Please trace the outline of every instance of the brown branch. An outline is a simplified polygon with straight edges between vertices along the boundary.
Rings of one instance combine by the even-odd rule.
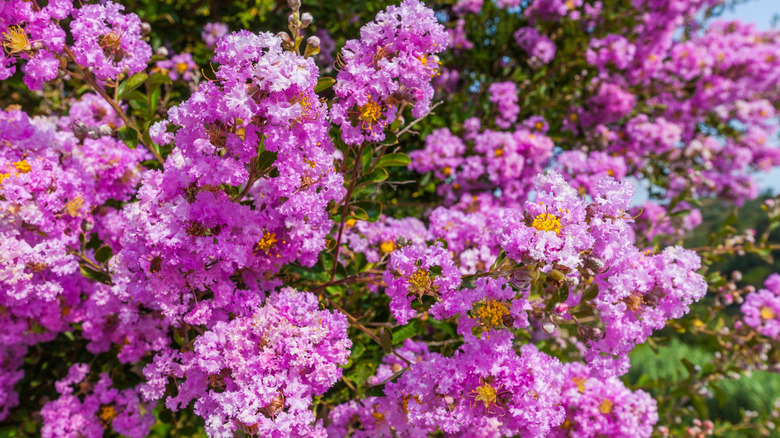
[[[98,84],[89,72],[84,70],[82,66],[76,61],[75,56],[71,49],[67,46],[64,46],[64,51],[77,67],[83,79],[111,106],[124,122],[127,127],[134,129],[137,133],[138,141],[152,153],[155,158],[160,164],[164,164],[165,161],[159,153],[150,145],[149,145],[144,141],[143,136],[138,128],[121,108],[114,99],[110,97],[102,86]]]

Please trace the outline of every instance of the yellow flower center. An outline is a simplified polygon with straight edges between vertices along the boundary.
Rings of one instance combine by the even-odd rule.
[[[383,241],[380,245],[380,250],[381,252],[386,254],[390,253],[395,249],[395,245],[393,241],[391,240],[385,240],[387,241]]]
[[[490,327],[496,327],[502,325],[503,317],[508,314],[507,308],[499,301],[493,299],[489,299],[478,309],[477,313],[483,325]]]
[[[360,108],[360,119],[368,125],[369,125],[369,129],[373,124],[377,123],[382,116],[382,110],[380,105],[371,100],[369,100],[365,105]]]
[[[266,231],[262,239],[257,244],[260,250],[267,252],[271,249],[278,240],[276,234],[272,232],[268,232]]]
[[[13,165],[17,170],[18,172],[23,173],[27,173],[31,171],[31,167],[27,161],[25,160],[20,160],[22,161],[14,162]]]
[[[497,391],[491,386],[486,382],[481,386],[477,387],[476,391],[477,395],[474,402],[482,402],[487,410],[491,404],[495,404],[497,397]]]
[[[14,54],[26,51],[30,51],[31,49],[28,38],[23,28],[19,26],[10,26],[7,32],[3,32],[3,46],[9,54]]]
[[[79,211],[82,206],[84,202],[83,198],[81,196],[77,196],[77,197],[67,202],[66,207],[66,211],[70,216],[75,217],[79,215]]]
[[[184,62],[179,62],[181,63],[176,64],[176,68],[179,73],[182,74],[188,70],[188,64]]]
[[[760,315],[763,320],[772,320],[776,318],[776,312],[771,308],[767,306],[762,306],[760,310]]]
[[[451,174],[452,170],[450,166],[446,166],[443,171],[443,172],[445,176],[449,176]]]
[[[106,406],[101,406],[99,415],[100,419],[104,422],[104,426],[107,427],[118,415],[117,410],[111,405],[104,405]]]
[[[422,297],[429,288],[431,284],[431,280],[427,271],[419,267],[409,278],[409,293]]]
[[[607,399],[604,399],[600,405],[599,410],[602,414],[606,415],[612,412],[612,411],[614,404],[611,400]]]
[[[496,157],[500,157],[504,155],[504,151],[503,148],[500,148],[495,150],[495,155]]]
[[[537,122],[535,126],[536,128],[536,130],[542,130],[544,126],[545,125],[541,122]]]
[[[585,389],[585,386],[586,378],[575,377],[572,379],[576,386],[577,386],[578,390],[580,393],[584,393]]]
[[[345,226],[349,228],[353,227],[356,223],[356,220],[354,219],[349,219],[345,222]]]
[[[374,407],[374,411],[372,412],[372,416],[374,417],[377,423],[381,423],[384,419],[384,415],[380,412],[378,410],[378,406],[380,405],[375,405]]]
[[[561,229],[561,224],[559,219],[555,216],[551,214],[543,213],[535,217],[532,223],[532,227],[533,227],[540,231],[552,231],[558,234]]]

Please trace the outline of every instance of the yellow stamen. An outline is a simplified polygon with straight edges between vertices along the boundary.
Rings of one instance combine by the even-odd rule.
[[[79,215],[79,210],[82,206],[84,202],[83,198],[81,196],[77,196],[77,197],[69,201],[66,205],[66,211],[70,216],[75,217]]]
[[[422,297],[429,288],[431,284],[431,280],[429,276],[427,271],[419,267],[409,278],[409,293]]]
[[[555,216],[551,214],[543,213],[536,216],[531,226],[540,231],[552,231],[558,234],[561,229],[561,224],[559,219]]]
[[[350,228],[354,226],[356,224],[356,220],[354,219],[348,219],[345,223],[346,227]]]
[[[490,407],[491,404],[495,404],[497,397],[497,391],[491,386],[486,382],[481,386],[477,387],[476,391],[478,396],[475,398],[475,402],[483,402],[486,409]]]
[[[586,378],[575,377],[572,379],[576,386],[577,386],[578,390],[580,393],[584,393],[585,389],[585,386]]]
[[[508,314],[507,308],[500,302],[493,299],[489,299],[478,309],[477,314],[484,325],[490,327],[497,327],[501,325],[503,320],[503,317]]]
[[[504,155],[504,151],[503,148],[500,148],[495,150],[495,155],[496,157],[500,157]]]
[[[28,38],[23,28],[19,26],[10,26],[7,32],[3,32],[3,46],[9,54],[14,54],[31,50]]]
[[[767,306],[762,306],[760,310],[760,315],[763,320],[772,320],[776,318],[777,316],[776,312],[774,310]]]
[[[452,170],[450,166],[446,166],[443,171],[443,172],[445,176],[449,176],[450,175]]]
[[[26,160],[22,160],[20,161],[12,163],[14,167],[21,173],[26,173],[30,172],[31,168],[29,164]]]
[[[385,240],[387,241],[383,241],[380,245],[380,250],[381,252],[386,254],[390,253],[395,250],[395,245],[393,241],[391,240]]]
[[[543,129],[544,125],[542,122],[537,122],[535,126],[536,130],[540,130],[539,131]]]
[[[382,115],[382,110],[380,105],[376,103],[371,100],[369,100],[365,105],[360,108],[360,119],[370,126],[378,122]]]
[[[612,412],[612,411],[614,404],[611,400],[607,399],[604,399],[600,405],[599,410],[602,414],[606,415]]]
[[[182,74],[188,70],[188,64],[184,62],[179,62],[181,63],[176,64],[176,68],[179,73]]]
[[[257,244],[260,250],[267,252],[271,249],[278,240],[276,234],[271,232],[266,231],[262,239]]]
[[[116,409],[111,405],[104,405],[106,406],[101,406],[99,416],[104,423],[104,427],[108,427],[108,426],[118,415]]]

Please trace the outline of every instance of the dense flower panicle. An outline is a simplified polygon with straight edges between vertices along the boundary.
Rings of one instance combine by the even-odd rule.
[[[33,3],[19,0],[11,0],[0,3],[0,33],[3,49],[0,55],[0,80],[8,79],[16,70],[16,64],[20,59],[27,61],[22,68],[25,83],[30,89],[40,90],[44,82],[55,79],[58,73],[59,65],[58,55],[62,52],[66,37],[65,32],[54,22],[68,17],[72,7],[71,2],[52,2],[41,10],[37,10]]]
[[[458,0],[456,4],[453,7],[453,12],[459,15],[472,14],[476,14],[480,12],[484,3],[484,0]]]
[[[190,81],[197,73],[198,67],[190,53],[181,53],[172,56],[171,59],[159,61],[155,64],[156,68],[162,73],[168,75],[171,80],[175,81],[181,79],[184,81]]]
[[[476,280],[473,289],[465,288],[461,289],[460,303],[450,309],[452,314],[461,313],[458,323],[458,332],[468,341],[481,334],[492,330],[513,329],[525,328],[529,326],[528,313],[531,308],[527,298],[527,291],[518,292],[514,289],[506,278],[481,278]]]
[[[201,32],[201,36],[207,46],[207,47],[211,48],[215,47],[218,41],[228,33],[228,25],[224,23],[216,22],[210,22],[205,25],[203,31]]]
[[[405,324],[418,313],[411,308],[411,303],[415,300],[422,302],[424,296],[433,296],[438,301],[430,308],[430,313],[436,317],[443,317],[459,294],[457,290],[461,276],[449,253],[439,241],[431,246],[415,244],[398,249],[391,253],[383,279],[387,286],[385,292],[391,299],[390,308],[391,312],[399,324]]]
[[[517,117],[520,111],[518,104],[518,98],[516,85],[512,82],[498,82],[490,85],[488,91],[490,94],[490,101],[496,105],[498,110],[498,115],[495,121],[497,126],[503,129],[508,129],[517,121]]]
[[[513,35],[519,47],[525,51],[532,59],[531,62],[545,64],[549,64],[555,56],[556,52],[556,48],[555,43],[550,40],[547,36],[541,34],[536,28],[530,27],[519,28]]]
[[[109,201],[125,201],[130,198],[140,178],[139,162],[149,156],[143,149],[130,150],[122,143],[110,137],[87,138],[80,142],[71,132],[57,130],[57,119],[31,119],[20,111],[0,112],[0,142],[6,145],[0,153],[0,208],[2,215],[0,226],[1,243],[0,280],[4,291],[0,295],[0,322],[4,328],[0,341],[0,348],[9,357],[2,363],[9,368],[2,386],[5,391],[12,389],[6,383],[18,380],[19,375],[12,367],[18,366],[17,355],[25,346],[53,339],[57,333],[67,330],[70,324],[82,322],[86,317],[85,303],[94,298],[93,289],[108,287],[88,282],[79,272],[78,253],[81,247],[80,237],[83,233],[88,242],[92,232],[100,235],[109,244],[121,234],[121,227],[114,229],[104,227],[104,217],[114,209],[103,204]],[[15,394],[8,392],[1,396],[0,412],[15,400]],[[86,340],[106,335],[91,331],[85,322],[83,335]],[[108,318],[119,309],[115,306],[103,307],[101,317]],[[113,343],[122,344],[125,332],[121,338],[114,336]],[[92,257],[94,250],[89,249],[86,257]],[[112,300],[109,293],[101,301]],[[125,351],[129,354],[136,348],[132,346]]]
[[[19,396],[14,387],[18,381],[24,377],[24,371],[21,369],[24,361],[24,356],[27,351],[27,347],[19,344],[14,344],[8,345],[4,343],[0,345],[0,421],[6,419],[12,408],[16,407],[19,403]]]
[[[348,321],[345,315],[320,309],[316,295],[285,288],[270,295],[262,308],[257,309],[253,315],[219,322],[196,340],[192,351],[160,353],[144,370],[148,381],[141,390],[147,400],[156,400],[163,396],[169,377],[177,378],[178,394],[165,400],[168,408],[176,411],[195,399],[194,412],[206,420],[206,431],[212,437],[229,438],[239,431],[260,436],[274,437],[323,435],[325,431],[314,425],[315,417],[311,410],[312,398],[322,394],[342,376],[341,365],[347,364],[351,343],[347,336]]]
[[[540,352],[532,345],[522,346],[519,356],[512,348],[512,335],[508,332],[493,332],[490,336],[465,344],[451,358],[432,353],[428,360],[416,363],[395,382],[388,382],[385,387],[386,403],[377,409],[390,424],[407,424],[428,430],[437,428],[449,435],[470,430],[488,428],[491,422],[503,436],[517,435],[539,437],[546,436],[552,428],[562,423],[564,414],[560,401],[560,392],[563,379],[560,361]]]
[[[508,256],[521,262],[527,258],[547,264],[556,264],[571,269],[577,269],[583,262],[581,252],[593,246],[595,238],[588,233],[586,204],[572,187],[568,185],[560,174],[551,172],[544,176],[540,176],[536,182],[537,194],[535,200],[526,202],[525,211],[515,210],[507,212],[501,238],[501,243]]]
[[[761,289],[756,292],[749,293],[741,307],[744,322],[749,326],[754,328],[761,334],[776,341],[780,339],[780,275],[776,274],[772,274],[766,280],[764,284],[766,289]]]
[[[107,373],[100,374],[99,379],[95,383],[84,381],[91,368],[85,364],[75,364],[70,369],[67,376],[56,384],[60,397],[45,404],[42,409],[43,425],[41,432],[42,438],[68,438],[78,436],[88,438],[99,438],[104,436],[105,430],[110,429],[119,434],[133,438],[146,437],[155,421],[151,404],[142,402],[137,391],[133,388],[120,390],[113,387],[113,382]],[[82,395],[84,388],[92,388],[86,395]]]
[[[567,413],[563,424],[551,432],[550,437],[559,438],[569,437],[575,438],[593,438],[603,436],[622,438],[636,437],[647,438],[651,436],[655,424],[658,420],[656,401],[646,392],[639,390],[632,392],[616,377],[602,379],[592,376],[588,367],[576,362],[567,364],[563,368],[562,404]]]
[[[600,362],[604,365],[598,370],[602,376],[621,375],[628,371],[628,354],[636,344],[642,344],[652,332],[664,327],[667,320],[680,318],[688,312],[690,304],[702,298],[708,289],[703,277],[695,272],[702,266],[697,253],[678,247],[668,247],[661,254],[645,255],[637,252],[637,256],[625,258],[622,263],[612,266],[610,271],[597,275],[595,281],[599,289],[599,294],[593,301],[603,325],[603,338],[587,340],[591,348],[584,357],[590,362]],[[615,359],[610,366],[610,358]]]
[[[455,28],[446,29],[449,35],[449,42],[448,47],[456,53],[461,51],[473,49],[474,44],[467,39],[465,28],[466,23],[465,19],[458,19]]]
[[[152,139],[165,143],[173,140],[176,146],[164,165],[164,171],[147,173],[136,203],[125,206],[125,215],[130,223],[118,259],[117,289],[153,309],[161,310],[171,322],[183,318],[194,325],[227,318],[228,313],[242,314],[261,303],[265,291],[280,283],[272,277],[283,265],[294,261],[313,266],[332,224],[326,209],[329,202],[342,198],[344,191],[341,175],[334,171],[334,149],[327,135],[327,108],[313,91],[318,73],[313,60],[282,50],[279,38],[267,33],[255,34],[244,31],[225,36],[219,43],[213,60],[223,65],[216,71],[217,81],[204,82],[188,101],[170,109],[168,120],[152,129]],[[166,132],[166,124],[178,126],[175,136]],[[204,300],[202,295],[211,293],[213,298]]]
[[[343,140],[349,144],[383,140],[385,127],[393,122],[406,105],[412,106],[412,115],[419,118],[429,111],[433,91],[431,81],[438,71],[438,58],[434,55],[447,48],[448,35],[444,28],[436,19],[433,12],[417,0],[406,0],[398,6],[391,6],[378,14],[374,22],[368,23],[361,28],[361,40],[348,40],[342,51],[340,62],[341,66],[334,89],[337,97],[332,106],[333,121],[341,127]]]
[[[624,70],[629,67],[633,60],[636,52],[636,47],[628,41],[624,36],[611,34],[604,38],[591,40],[590,45],[586,54],[586,60],[591,64],[605,71],[611,68],[620,70]]]
[[[74,12],[74,19],[70,26],[74,39],[73,50],[76,60],[80,65],[91,68],[96,77],[103,80],[114,79],[124,71],[130,75],[145,69],[152,55],[151,47],[142,38],[141,22],[137,15],[133,13],[123,14],[124,6],[110,1],[102,5],[85,5]]]

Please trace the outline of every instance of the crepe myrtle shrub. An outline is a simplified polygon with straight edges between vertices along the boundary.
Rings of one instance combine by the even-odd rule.
[[[780,165],[776,133],[780,100],[780,33],[717,17],[729,4],[719,0],[533,0],[367,1],[197,4],[188,0],[169,5],[153,1],[0,0],[0,100],[0,432],[9,437],[197,436],[318,437],[532,437],[771,436],[779,412],[780,277],[772,271],[780,214],[778,199],[759,200],[755,173]],[[760,227],[742,226],[736,209],[744,204],[763,209]],[[760,400],[739,398],[751,384],[768,388]],[[729,261],[747,261],[750,271],[723,270]],[[718,211],[734,211],[719,224]]]

